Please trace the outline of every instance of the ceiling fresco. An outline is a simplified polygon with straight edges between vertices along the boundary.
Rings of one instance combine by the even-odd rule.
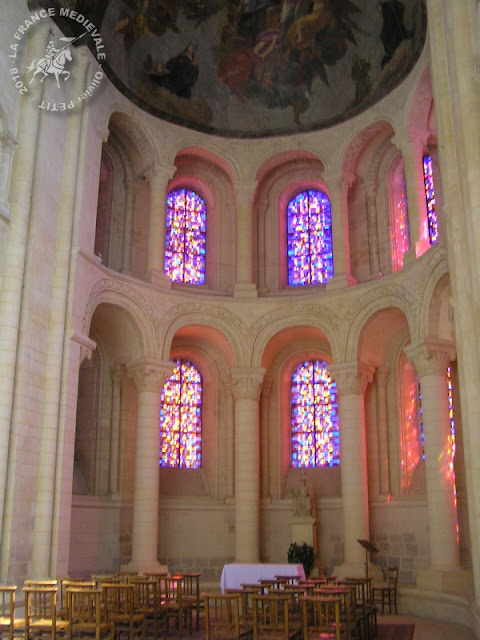
[[[197,130],[224,136],[250,138],[318,130],[352,117],[391,91],[413,67],[424,46],[426,29],[426,13],[424,0],[270,0],[32,0],[29,7],[49,6],[78,11],[96,25],[102,37],[106,54],[103,69],[118,89],[141,108],[158,117]],[[81,25],[58,16],[56,20],[66,36],[81,34]]]

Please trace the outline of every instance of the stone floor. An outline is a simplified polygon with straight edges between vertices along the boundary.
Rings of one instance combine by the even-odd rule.
[[[475,635],[469,630],[459,626],[406,616],[396,615],[381,615],[377,618],[379,623],[411,623],[415,624],[414,640],[476,640]],[[200,630],[189,636],[188,631],[183,634],[183,640],[204,640],[204,635],[203,618],[200,621]],[[178,634],[172,629],[167,638],[178,638]]]

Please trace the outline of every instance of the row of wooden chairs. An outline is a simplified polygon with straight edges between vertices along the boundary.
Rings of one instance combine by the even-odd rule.
[[[291,640],[296,637],[305,640],[316,638],[342,640],[360,639],[365,640],[376,637],[376,609],[372,597],[371,578],[348,578],[340,581],[333,577],[302,581],[278,577],[274,580],[263,580],[255,584],[243,584],[240,589],[228,589],[223,593],[205,593],[205,640],[238,640],[252,636],[256,640]]]
[[[0,635],[13,640],[14,636],[24,635],[25,640],[33,640],[38,636],[50,636],[50,640],[56,640],[57,635],[73,640],[73,638],[90,636],[96,640],[118,640],[121,636],[131,640],[143,640],[146,632],[151,628],[154,639],[169,633],[170,621],[174,620],[176,630],[180,636],[185,628],[192,634],[193,614],[195,610],[197,630],[203,601],[200,595],[199,573],[148,575],[139,575],[129,572],[120,572],[110,576],[92,576],[92,580],[44,580],[40,581],[26,580],[22,589],[25,599],[25,617],[20,619],[16,615],[15,609],[17,586],[0,586]]]

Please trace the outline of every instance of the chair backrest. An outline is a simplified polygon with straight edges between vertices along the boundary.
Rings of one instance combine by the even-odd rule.
[[[138,610],[157,609],[160,604],[158,595],[159,585],[157,581],[146,578],[135,578],[130,583],[133,587],[134,610]]]
[[[388,586],[392,588],[396,589],[398,581],[399,569],[398,565],[397,566],[391,567],[387,568],[387,575],[386,573],[387,582]]]
[[[37,620],[50,620],[53,626],[56,622],[56,607],[57,587],[47,586],[49,587],[33,586],[22,587],[25,594],[25,618],[27,627]]]
[[[239,606],[239,615],[242,623],[249,623],[253,624],[253,595],[259,595],[260,591],[259,588],[251,587],[245,587],[241,588],[229,588],[225,589],[225,593],[236,594],[240,595]]]
[[[166,598],[168,602],[174,602],[180,606],[182,605],[183,594],[182,581],[182,576],[168,576],[163,580],[165,580],[166,590]]]
[[[62,616],[68,619],[68,607],[67,590],[71,588],[88,589],[93,589],[96,587],[96,583],[92,580],[88,581],[81,579],[73,579],[69,578],[60,580],[60,587],[59,610]]]
[[[133,578],[138,577],[138,572],[134,571],[119,571],[115,572],[114,577],[118,579],[122,583],[129,583]]]
[[[307,638],[312,631],[315,635],[320,634],[322,638],[334,638],[338,640],[342,638],[346,638],[346,627],[342,629],[340,622],[340,607],[341,601],[339,597],[325,597],[317,595],[315,596],[307,596],[301,597],[302,625],[302,629],[303,637]]]
[[[75,626],[87,623],[94,623],[99,624],[101,620],[101,590],[93,588],[81,588],[71,587],[66,590],[66,598],[70,631],[75,631]]]
[[[12,585],[10,586],[0,586],[0,617],[2,620],[1,627],[4,631],[8,625],[9,631],[9,637],[13,637],[13,632],[15,620],[15,602],[17,586]]]
[[[122,615],[133,615],[134,609],[134,589],[133,584],[109,583],[102,583],[102,595],[103,607],[108,621],[111,616]]]
[[[239,609],[240,595],[237,593],[215,593],[209,592],[203,594],[205,605],[205,640],[215,640],[240,639],[240,626]]]
[[[182,572],[178,574],[182,580],[182,595],[193,597],[200,599],[200,579],[201,573],[197,572]]]
[[[288,640],[290,634],[289,607],[289,602],[290,598],[288,594],[283,594],[277,589],[274,593],[253,595],[253,636],[254,640],[260,640],[264,638],[270,638],[273,636],[280,639]]]

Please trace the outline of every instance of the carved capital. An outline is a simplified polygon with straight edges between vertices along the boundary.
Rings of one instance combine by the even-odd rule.
[[[174,368],[174,364],[169,362],[146,361],[137,363],[128,366],[128,375],[132,378],[138,393],[139,392],[145,391],[159,394],[166,380],[173,372]]]
[[[80,364],[86,359],[91,359],[93,351],[96,349],[96,343],[88,337],[73,330],[71,337],[72,340],[77,343],[80,347]]]
[[[332,378],[336,382],[339,395],[363,395],[369,382],[373,380],[374,367],[370,365],[354,362],[328,366],[328,370]]]
[[[434,341],[432,340],[405,347],[404,352],[408,360],[415,368],[420,377],[432,375],[445,375],[450,362],[455,359],[455,350],[453,344],[443,341]]]
[[[233,392],[236,400],[243,399],[258,399],[260,394],[261,386],[265,373],[265,369],[261,368],[257,369],[239,368],[235,368],[231,370]]]
[[[240,181],[235,184],[236,189],[237,199],[238,203],[250,205],[253,199],[257,185],[256,181]]]

